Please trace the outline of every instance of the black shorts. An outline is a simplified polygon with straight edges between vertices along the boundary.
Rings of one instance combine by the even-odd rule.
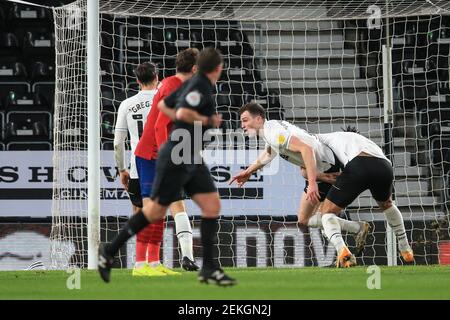
[[[128,189],[128,193],[131,203],[135,206],[141,208],[143,207],[143,205],[140,186],[139,179],[130,179],[129,182]]]
[[[343,170],[341,174],[337,177],[336,184],[332,186],[326,198],[338,206],[344,208],[351,204],[363,191],[369,189],[373,197],[376,201],[381,202],[388,200],[392,193],[392,186],[394,177],[392,165],[385,159],[373,157],[365,157],[359,156],[351,160]]]
[[[156,165],[156,173],[151,196],[152,200],[157,200],[160,205],[169,206],[172,202],[184,199],[184,193],[190,197],[199,193],[204,193],[217,192],[215,185],[209,170],[204,164],[174,164],[171,159],[171,147],[167,144],[162,147],[159,154]]]
[[[318,181],[317,180],[320,198],[319,201],[322,202],[324,201],[332,185],[329,183]],[[335,160],[335,163],[331,168],[324,172],[325,173],[331,173],[340,172],[343,167],[341,163],[337,158],[335,154],[334,156]],[[305,180],[305,185],[304,192],[307,193],[307,189],[309,185],[309,184],[308,180]]]

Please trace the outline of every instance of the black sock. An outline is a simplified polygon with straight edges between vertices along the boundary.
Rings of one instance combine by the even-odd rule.
[[[119,233],[112,241],[107,247],[107,253],[113,256],[118,252],[122,245],[126,243],[129,239],[149,224],[149,222],[141,210],[132,216],[127,223],[124,228],[121,229]]]
[[[218,227],[217,218],[203,218],[202,216],[201,223],[201,239],[203,250],[203,267],[207,269],[215,269],[218,267],[217,258],[215,251],[217,243],[217,235]]]

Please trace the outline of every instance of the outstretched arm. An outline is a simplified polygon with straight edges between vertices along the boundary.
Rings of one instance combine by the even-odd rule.
[[[261,153],[255,161],[255,162],[250,165],[247,169],[242,171],[237,175],[232,178],[229,183],[230,185],[235,181],[236,181],[239,187],[240,187],[245,184],[253,173],[262,168],[269,163],[275,158],[276,154],[273,150],[272,148],[268,147]]]

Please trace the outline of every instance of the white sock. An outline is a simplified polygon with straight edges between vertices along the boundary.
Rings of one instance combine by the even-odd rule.
[[[186,212],[181,212],[176,214],[174,219],[175,221],[175,225],[177,237],[180,245],[182,256],[187,256],[190,260],[194,261],[193,254],[193,243],[192,230],[190,222],[188,216]]]
[[[308,221],[308,227],[315,228],[322,228],[322,218],[320,213],[317,213],[312,216],[311,217]]]
[[[138,269],[144,267],[147,262],[145,261],[141,261],[137,262],[136,260],[135,264],[135,268]]]
[[[340,224],[341,230],[352,233],[354,234],[359,232],[360,230],[360,223],[354,221],[350,221],[345,219],[340,218],[336,216],[336,218],[339,224]],[[308,226],[314,228],[323,228],[322,223],[322,217],[320,213],[317,213],[311,217],[308,221]]]
[[[341,232],[341,228],[338,220],[335,214],[329,213],[327,213],[322,215],[322,223],[324,232],[328,239],[333,245],[336,249],[338,253],[340,252],[342,248],[346,246],[343,240]]]
[[[154,262],[149,262],[149,266],[154,267],[156,267],[161,264],[160,261],[152,261]]]
[[[355,234],[359,232],[361,228],[361,224],[360,223],[355,221],[351,221],[344,219],[340,218],[336,216],[336,218],[338,221],[342,230],[346,231],[350,233]]]
[[[404,224],[401,212],[399,210],[396,206],[397,205],[393,205],[383,212],[385,216],[388,223],[393,230],[397,238],[399,250],[404,251],[410,249],[407,238]]]

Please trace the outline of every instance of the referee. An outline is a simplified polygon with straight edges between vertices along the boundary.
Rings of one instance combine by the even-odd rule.
[[[200,231],[203,250],[203,266],[199,273],[199,282],[214,283],[220,286],[234,285],[236,281],[225,274],[218,264],[215,248],[217,244],[218,218],[220,210],[220,198],[208,168],[204,164],[200,154],[204,130],[220,126],[221,116],[216,114],[213,97],[214,85],[221,76],[223,65],[223,59],[219,51],[213,48],[207,48],[200,52],[197,63],[198,73],[191,79],[187,81],[177,90],[158,104],[158,108],[175,122],[168,142],[161,147],[156,164],[156,174],[152,190],[151,201],[138,213],[132,217],[114,240],[109,244],[100,247],[98,268],[103,281],[109,282],[113,258],[125,242],[148,224],[163,218],[169,205],[173,202],[183,198],[183,191],[200,207],[202,214]]]

